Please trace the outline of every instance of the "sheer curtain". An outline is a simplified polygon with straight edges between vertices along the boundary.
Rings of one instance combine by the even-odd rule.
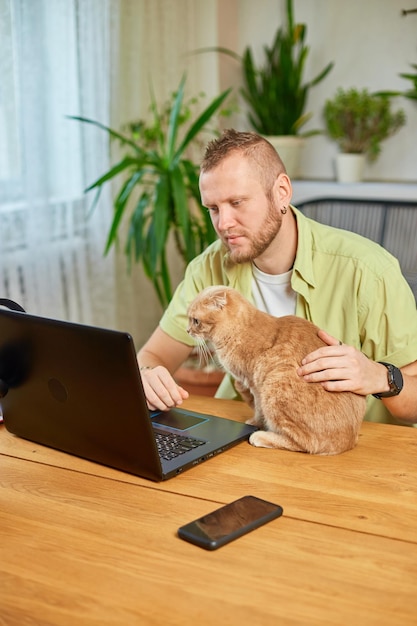
[[[117,25],[117,3],[108,0],[0,0],[0,296],[17,300],[30,313],[110,326],[115,326],[114,291],[115,283],[112,258],[103,259],[104,242],[112,202],[101,202],[100,210],[87,217],[92,199],[84,194],[84,188],[108,166],[109,152],[107,138],[90,132],[78,122],[68,119],[68,115],[87,115],[108,123],[110,114],[111,55],[111,32]]]

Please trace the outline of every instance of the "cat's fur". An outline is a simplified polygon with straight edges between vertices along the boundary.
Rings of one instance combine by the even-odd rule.
[[[188,307],[189,325],[187,331],[201,343],[208,342],[213,345],[220,363],[234,377],[236,389],[254,410],[254,417],[247,422],[259,426],[260,430],[251,435],[249,442],[256,446],[275,448],[326,455],[338,454],[350,449],[356,445],[366,406],[365,398],[350,392],[328,392],[318,383],[308,383],[298,376],[296,371],[305,355],[326,344],[317,336],[318,328],[310,322],[295,316],[274,317],[257,309],[238,292],[230,287],[217,286],[205,288]]]

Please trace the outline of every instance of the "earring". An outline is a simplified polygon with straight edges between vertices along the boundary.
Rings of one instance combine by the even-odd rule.
[[[284,216],[287,212],[287,207],[283,207],[281,210],[281,212]]]

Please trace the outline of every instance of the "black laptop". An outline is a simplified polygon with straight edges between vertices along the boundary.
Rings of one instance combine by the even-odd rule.
[[[132,337],[127,333],[30,315],[26,313],[0,309],[0,403],[6,428],[17,436],[149,479],[157,481],[168,479],[214,456],[249,437],[256,428],[243,423],[178,408],[167,412],[151,413],[147,408]]]

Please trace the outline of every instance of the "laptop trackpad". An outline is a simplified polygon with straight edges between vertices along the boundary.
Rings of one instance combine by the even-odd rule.
[[[186,413],[174,409],[166,412],[160,412],[155,415],[154,413],[151,415],[153,424],[172,428],[183,431],[203,423],[209,419],[188,412]]]

